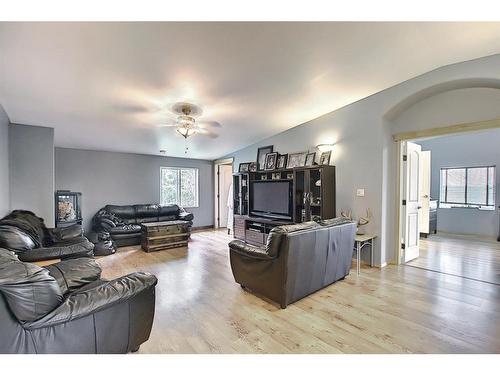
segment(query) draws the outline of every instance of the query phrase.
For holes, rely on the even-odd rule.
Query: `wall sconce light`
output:
[[[326,144],[319,144],[316,146],[319,151],[322,152],[332,151],[334,147],[334,144],[332,143],[328,144],[324,143]]]

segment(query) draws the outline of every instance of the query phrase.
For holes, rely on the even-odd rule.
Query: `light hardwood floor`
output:
[[[485,238],[441,233],[437,235],[432,235],[425,239],[421,239],[420,246],[420,254],[418,258],[407,263],[407,265],[468,278],[500,285],[500,242]]]
[[[354,271],[345,279],[295,303],[282,310],[242,289],[234,282],[229,263],[227,243],[232,239],[223,231],[204,231],[193,234],[188,249],[179,249],[146,254],[137,247],[120,248],[117,254],[99,259],[105,277],[115,277],[138,270],[148,271],[158,276],[156,315],[150,340],[141,346],[140,353],[500,353],[500,286],[493,285],[405,266],[389,266],[382,269],[363,267],[360,277]]]

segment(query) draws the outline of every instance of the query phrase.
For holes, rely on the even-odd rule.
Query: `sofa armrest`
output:
[[[72,225],[67,227],[62,227],[50,229],[49,230],[55,243],[64,241],[70,239],[83,236],[83,229],[81,225],[77,224]]]
[[[85,285],[100,279],[101,273],[101,269],[94,259],[88,258],[79,258],[75,259],[70,259],[54,264],[43,267],[48,270],[50,275],[56,279],[63,295],[73,292]]]
[[[141,272],[137,272],[111,281],[100,284],[93,288],[71,294],[68,297],[60,306],[40,319],[35,321],[23,324],[23,327],[28,330],[32,330],[49,327],[61,324],[93,314],[115,305],[129,301],[141,293],[154,288],[157,283],[157,278],[153,275]]]
[[[186,211],[182,208],[181,207],[178,216],[179,220],[190,221],[192,221],[194,217],[194,215],[193,214]]]
[[[92,226],[95,232],[105,231],[115,227],[120,226],[126,224],[121,219],[110,213],[104,208],[98,211],[92,218]]]
[[[84,257],[94,257],[93,251],[94,245],[87,241],[87,243],[80,245],[72,245],[66,246],[66,245],[36,248],[31,250],[21,252],[17,254],[19,259],[24,262],[32,262],[56,259],[66,259]]]
[[[275,256],[270,256],[266,248],[267,247],[258,247],[247,244],[240,240],[234,240],[229,243],[230,252],[231,251],[246,257],[262,260],[272,260],[276,258]]]
[[[102,217],[97,220],[99,222],[100,228],[100,229],[104,229],[107,230],[113,228],[117,226],[115,222],[114,222],[110,219],[103,217]]]

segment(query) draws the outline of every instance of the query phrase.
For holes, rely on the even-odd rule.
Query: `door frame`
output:
[[[213,226],[215,229],[220,228],[219,218],[220,196],[219,189],[220,191],[219,176],[219,167],[222,165],[231,165],[233,168],[233,174],[234,172],[234,167],[233,165],[234,161],[234,157],[230,157],[232,158],[220,159],[216,160],[212,163],[214,163],[214,224]]]
[[[397,183],[396,192],[396,203],[395,208],[396,212],[395,233],[396,238],[394,240],[397,249],[396,264],[398,265],[403,264],[402,239],[403,230],[401,222],[402,218],[402,213],[401,209],[402,205],[403,173],[402,174],[403,162],[403,143],[407,141],[418,141],[419,139],[443,136],[471,132],[485,131],[486,130],[500,128],[500,118],[490,120],[456,124],[454,125],[414,131],[398,133],[392,136],[397,148],[396,183]]]

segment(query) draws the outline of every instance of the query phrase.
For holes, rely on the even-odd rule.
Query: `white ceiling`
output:
[[[0,23],[0,101],[13,123],[55,127],[55,146],[152,154],[164,149],[172,156],[214,159],[438,67],[500,52],[500,23],[171,23]],[[197,135],[189,139],[189,154],[184,154],[184,140],[171,129],[158,127],[169,115],[165,108],[176,101],[191,101],[205,109],[202,119],[219,121],[222,125],[217,140]]]

